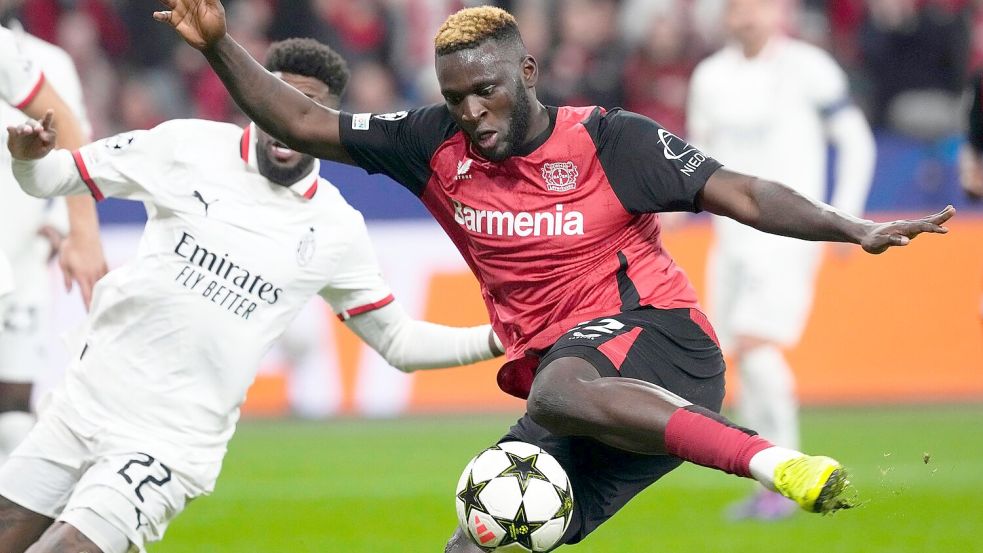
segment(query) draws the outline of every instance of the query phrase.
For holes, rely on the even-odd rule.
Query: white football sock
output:
[[[788,460],[805,455],[798,451],[777,446],[773,446],[759,452],[752,457],[749,463],[749,468],[752,475],[755,479],[767,488],[773,491],[777,491],[774,485],[775,471],[778,465]]]
[[[5,462],[10,453],[22,442],[33,426],[36,420],[33,414],[21,411],[8,411],[0,413],[0,464]]]
[[[798,403],[795,391],[794,376],[781,351],[775,345],[764,345],[752,349],[740,357],[739,364],[742,385],[738,407],[741,423],[754,430],[774,444],[789,448],[798,448],[800,439],[798,413]]]

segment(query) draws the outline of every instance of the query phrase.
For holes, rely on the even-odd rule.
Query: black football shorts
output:
[[[561,357],[579,357],[591,363],[603,377],[622,377],[640,379],[660,386],[698,405],[719,412],[724,395],[724,361],[713,331],[703,314],[694,309],[668,309],[642,308],[592,320],[567,332],[541,357],[540,368]],[[613,448],[590,438],[556,436],[537,424],[526,413],[500,441],[522,441],[536,444],[554,456],[565,469],[571,481],[574,498],[574,514],[562,543],[577,543],[613,515],[642,490],[681,464],[681,459],[666,455],[644,455]]]

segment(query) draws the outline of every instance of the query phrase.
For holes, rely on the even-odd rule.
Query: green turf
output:
[[[439,552],[454,525],[453,487],[468,458],[500,435],[511,420],[498,416],[384,421],[280,422],[245,422],[233,440],[215,495],[194,502],[172,525],[163,543],[151,548],[152,553],[250,552],[351,552],[392,553]],[[686,552],[769,553],[903,552],[958,553],[983,552],[983,406],[954,407],[817,410],[805,412],[803,420],[806,449],[835,456],[849,466],[866,502],[861,508],[827,517],[802,513],[780,523],[725,523],[720,511],[750,489],[744,480],[687,465],[656,484],[578,546],[564,549],[573,552]]]

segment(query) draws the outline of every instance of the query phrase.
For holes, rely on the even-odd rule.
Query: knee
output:
[[[459,527],[452,536],[445,546],[444,553],[478,553],[484,551],[474,544],[464,533]]]
[[[595,369],[581,359],[561,359],[542,369],[534,381],[527,402],[527,413],[538,424],[558,435],[569,434],[576,430],[585,399],[588,394],[586,389],[591,381],[599,377]]]
[[[0,413],[15,411],[19,411],[30,412],[31,384],[11,383],[4,383],[0,382]]]
[[[527,411],[530,417],[538,424],[554,432],[565,418],[569,410],[563,394],[557,390],[543,386],[534,385],[527,400]]]

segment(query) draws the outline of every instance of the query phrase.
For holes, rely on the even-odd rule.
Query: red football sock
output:
[[[735,425],[716,413],[702,407],[691,405],[677,410],[671,415],[665,430],[665,446],[669,453],[687,461],[744,477],[751,477],[749,465],[752,457],[757,453],[774,445],[750,430]]]

